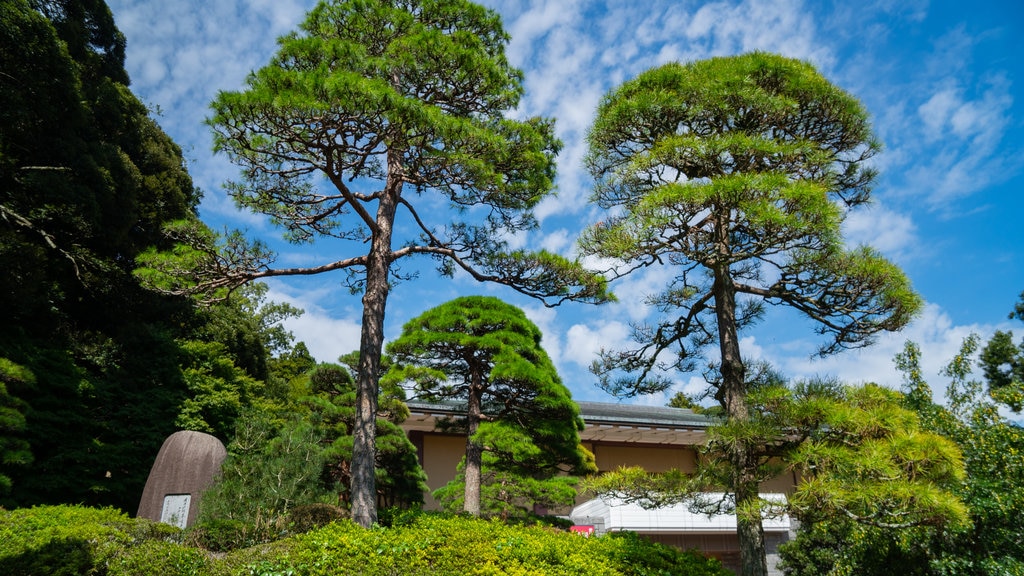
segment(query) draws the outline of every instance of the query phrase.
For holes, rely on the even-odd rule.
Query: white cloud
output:
[[[850,213],[843,225],[844,235],[850,245],[867,244],[887,255],[901,255],[917,249],[916,227],[909,215],[897,213],[887,209],[877,203]]]
[[[527,318],[539,328],[543,334],[541,344],[556,366],[561,365],[563,361],[562,356],[562,344],[556,326],[557,313],[555,309],[543,306],[538,304],[530,305],[520,306]]]
[[[952,89],[943,89],[933,95],[925,102],[918,107],[917,112],[923,122],[926,129],[926,135],[932,140],[940,138],[943,130],[947,125],[952,114],[962,103],[956,91]]]
[[[562,253],[564,249],[572,245],[574,239],[570,238],[570,234],[568,230],[561,228],[543,236],[540,243],[540,247],[552,253]]]
[[[630,344],[630,327],[622,322],[614,321],[600,321],[587,324],[575,324],[568,330],[564,349],[565,359],[582,367],[589,367],[593,361],[597,359],[599,352],[603,349],[611,350],[626,349]]]
[[[893,364],[894,355],[902,352],[906,341],[914,341],[920,348],[923,375],[939,398],[945,391],[947,379],[939,375],[941,369],[957,354],[964,339],[971,334],[977,334],[986,340],[997,329],[1006,329],[1006,327],[981,324],[955,325],[947,314],[937,305],[927,304],[919,318],[901,332],[882,335],[873,346],[858,350],[849,351],[822,359],[814,359],[792,353],[779,355],[777,349],[768,358],[779,366],[784,374],[795,379],[823,376],[834,376],[845,382],[852,383],[872,382],[898,389],[903,384],[902,377]],[[808,340],[802,343],[790,342],[804,350],[806,355],[812,348]]]
[[[269,281],[268,301],[285,302],[305,310],[301,316],[284,321],[283,326],[293,333],[297,342],[304,342],[315,359],[322,362],[336,362],[340,355],[359,349],[360,339],[359,311],[351,311],[344,317],[339,317],[334,313],[330,313],[318,304],[330,298],[330,293],[324,288],[303,292],[278,281]]]

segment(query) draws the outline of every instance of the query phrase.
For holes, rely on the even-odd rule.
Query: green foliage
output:
[[[578,494],[577,486],[579,479],[569,476],[558,476],[537,478],[501,471],[500,466],[490,466],[485,463],[480,485],[481,516],[499,517],[505,520],[535,518],[535,509],[564,509],[573,505]],[[458,512],[465,510],[465,483],[464,466],[460,466],[458,475],[451,481],[432,493],[445,511]]]
[[[305,343],[299,342],[291,348],[268,360],[269,381],[267,383],[267,395],[281,400],[293,400],[305,392],[303,378],[314,369],[317,363],[309,351]]]
[[[205,576],[214,574],[214,562],[204,550],[185,546],[176,542],[161,540],[147,540],[139,544],[129,547],[105,566],[107,576]]]
[[[345,510],[337,506],[323,503],[296,506],[292,509],[287,518],[287,525],[290,533],[303,533],[349,517]]]
[[[27,389],[35,385],[35,376],[27,369],[0,356],[0,495],[11,491],[11,478],[3,473],[11,467],[26,466],[32,462],[31,445],[23,438],[26,426],[25,413],[28,405],[14,393],[22,393]]]
[[[1024,541],[1021,537],[1020,518],[1024,510],[1024,429],[1000,415],[999,405],[985,395],[983,383],[970,380],[971,366],[978,347],[978,338],[973,336],[965,340],[961,349],[942,372],[951,381],[946,394],[948,406],[932,403],[932,392],[920,369],[920,349],[910,341],[896,359],[897,367],[904,373],[907,405],[918,414],[925,428],[946,437],[961,450],[967,475],[950,487],[967,508],[968,522],[949,526],[924,526],[897,532],[866,526],[856,526],[839,518],[805,525],[797,539],[782,549],[788,572],[797,576],[820,574],[889,574],[893,565],[913,567],[913,573],[932,576],[963,575],[991,576],[1009,574],[1024,574]]]
[[[233,436],[236,420],[243,409],[251,403],[250,395],[257,382],[235,365],[222,343],[194,341],[181,342],[183,378],[190,395],[183,403],[174,424],[180,429],[210,433],[225,441]]]
[[[0,334],[0,351],[35,374],[35,386],[17,393],[29,406],[23,438],[29,442],[34,464],[8,470],[14,485],[4,505],[13,506],[66,502],[115,505],[127,511],[136,509],[151,464],[164,439],[175,430],[173,423],[186,392],[178,365],[178,347],[166,333],[146,323],[121,327],[114,338],[99,332],[80,333],[71,342],[33,337],[19,329]]]
[[[275,422],[266,413],[250,412],[238,420],[234,439],[228,446],[228,457],[222,466],[221,475],[213,486],[204,493],[200,504],[199,527],[204,531],[203,542],[212,548],[235,548],[276,539],[284,529],[283,519],[297,506],[329,500],[330,494],[321,481],[325,461],[321,446],[322,432],[306,421],[294,418],[283,423]]]
[[[959,448],[947,438],[923,428],[916,414],[901,405],[902,395],[874,384],[857,388],[848,388],[845,395],[831,406],[814,407],[814,411],[824,409],[826,415],[807,439],[787,459],[787,463],[802,477],[795,491],[789,498],[790,510],[807,523],[841,517],[888,529],[925,525],[966,526],[967,509],[952,490],[965,476],[964,464]]]
[[[0,235],[0,262],[5,271],[0,292],[10,320],[45,331],[58,328],[62,320],[89,326],[102,322],[102,315],[116,311],[118,316],[133,310],[139,298],[129,273],[136,253],[161,241],[160,227],[164,222],[192,214],[200,198],[186,173],[180,150],[148,116],[145,108],[127,89],[128,79],[123,67],[123,39],[103,1],[60,1],[33,3],[21,0],[5,0],[0,35],[0,69],[6,70],[0,81],[0,207],[4,219]]]
[[[281,325],[282,320],[302,315],[303,311],[288,304],[267,301],[266,296],[269,287],[264,283],[253,283],[240,288],[227,297],[220,305],[207,308],[201,311],[201,327],[197,330],[196,339],[212,340],[225,345],[235,364],[256,380],[265,381],[269,380],[268,356],[288,352],[294,336]]]
[[[411,384],[414,395],[432,401],[455,400],[466,407],[466,417],[447,424],[468,436],[463,474],[439,494],[442,501],[476,515],[484,511],[499,511],[504,515],[517,506],[531,509],[534,503],[563,506],[573,501],[565,479],[554,479],[560,472],[583,473],[596,471],[592,456],[578,441],[582,426],[579,410],[540,343],[541,331],[517,308],[492,297],[461,297],[427,311],[406,323],[400,336],[386,348],[393,364],[381,382]],[[460,500],[454,493],[461,486],[465,492]]]
[[[1,474],[13,483],[3,502],[7,505],[76,502],[135,509],[154,455],[165,437],[173,431],[179,406],[191,395],[179,366],[178,339],[218,339],[202,329],[208,318],[196,318],[189,302],[143,290],[132,274],[135,256],[145,251],[171,248],[161,227],[179,219],[195,220],[200,193],[191,183],[181,151],[149,116],[145,106],[129,91],[124,64],[124,40],[103,0],[2,0],[0,11],[0,137],[0,280],[0,355],[35,375],[34,384],[13,390],[6,381],[4,426],[8,426],[8,397],[12,394],[25,423],[14,436],[3,432],[4,441],[18,440],[17,461],[30,452],[35,461],[31,467],[5,465]],[[196,410],[195,418],[217,428]]]
[[[339,502],[349,501],[351,479],[350,472],[354,446],[353,431],[355,423],[356,388],[351,369],[338,365],[320,364],[309,375],[309,388],[311,393],[300,400],[323,431],[325,467],[323,476],[338,493]],[[403,401],[404,393],[400,388],[382,382],[376,421],[376,450],[375,467],[377,503],[381,507],[405,507],[421,505],[427,488],[425,475],[420,466],[416,449],[399,425],[409,413]],[[358,353],[341,359],[358,365]]]
[[[988,387],[989,392],[997,402],[1005,405],[1016,413],[1020,413],[1024,405],[1024,339],[1018,344],[1013,344],[1013,332],[996,331],[982,350],[979,359]],[[1022,295],[1022,304],[1018,304],[1018,308],[1024,307],[1024,295]]]
[[[750,452],[757,464],[750,472],[758,483],[789,473],[800,479],[785,503],[761,500],[754,510],[759,515],[784,512],[810,525],[839,518],[890,529],[924,525],[966,526],[967,510],[952,490],[964,477],[964,463],[956,443],[925,428],[915,412],[903,406],[901,394],[875,385],[842,386],[830,381],[811,381],[789,386],[778,384],[757,387],[747,395],[753,416],[744,422],[726,421],[711,426],[694,474],[685,474],[677,470],[654,475],[639,468],[623,468],[586,482],[587,489],[652,506],[685,502],[707,513],[723,511],[722,501],[701,499],[703,492],[715,492],[728,483],[734,470],[729,460],[733,443],[748,442],[758,447]],[[724,510],[732,510],[736,503],[725,501]]]
[[[126,568],[132,566],[172,566],[164,559],[172,555],[184,561],[183,566],[202,566],[203,554],[163,540],[177,536],[179,529],[145,520],[130,519],[121,511],[70,506],[42,506],[8,511],[0,510],[0,573],[12,576],[34,576],[38,575],[73,576],[84,574],[197,574],[206,573],[174,569],[164,572],[139,572]]]
[[[205,550],[176,542],[183,536],[177,528],[131,519],[118,511],[62,506],[0,512],[0,572],[12,576],[103,574],[111,576],[224,576],[333,575],[385,576],[402,575],[460,576],[464,575],[573,576],[580,574],[616,576],[729,576],[718,561],[655,544],[629,533],[587,538],[541,526],[511,526],[500,522],[431,515],[409,516],[387,529],[362,530],[346,519],[272,543],[212,556]]]
[[[280,536],[281,532],[276,529],[276,519],[266,522],[256,521],[252,522],[230,519],[202,519],[189,530],[188,541],[204,549],[214,552],[225,552],[245,548],[273,540]]]
[[[649,542],[630,534],[588,538],[544,528],[510,526],[497,521],[425,515],[416,518],[412,523],[389,529],[361,530],[351,523],[337,523],[298,537],[288,559],[271,564],[277,570],[291,569],[309,575],[388,575],[392,574],[453,576],[460,575],[575,575],[580,574],[653,576],[657,575],[702,576],[725,576],[729,573],[716,561]]]
[[[880,576],[893,574],[897,566],[900,574],[911,576],[934,575],[929,566],[927,549],[931,534],[929,528],[911,528],[899,530],[883,530],[862,524],[840,521],[834,522],[828,521],[802,526],[798,538],[781,546],[782,568],[786,576]]]

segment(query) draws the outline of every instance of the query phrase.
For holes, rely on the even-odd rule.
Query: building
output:
[[[652,473],[675,469],[690,471],[694,469],[697,455],[696,448],[704,442],[709,419],[691,411],[678,408],[590,402],[578,402],[586,428],[580,433],[582,443],[594,453],[599,471],[608,471],[624,466],[639,466]],[[648,538],[684,549],[697,549],[722,560],[727,567],[738,569],[739,555],[735,517],[731,515],[708,516],[691,512],[683,505],[652,510],[608,499],[597,498],[579,502],[568,515],[576,524],[594,526],[596,533],[627,530],[636,532]],[[437,432],[435,425],[437,420],[461,414],[456,405],[409,402],[410,416],[402,425],[416,447],[431,490],[441,487],[455,477],[457,467],[465,452],[465,436]],[[770,573],[776,574],[777,546],[792,537],[796,525],[788,517],[766,519],[764,526],[769,555]],[[782,500],[795,486],[795,477],[780,477],[762,485],[762,493]],[[427,508],[437,508],[437,502],[428,494],[425,498]]]

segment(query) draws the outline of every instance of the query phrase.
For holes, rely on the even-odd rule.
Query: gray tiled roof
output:
[[[613,424],[677,426],[696,427],[703,428],[709,426],[712,422],[709,418],[703,415],[697,414],[690,410],[670,407],[635,405],[597,402],[578,402],[584,421],[590,424]]]
[[[590,425],[608,424],[638,426],[667,426],[693,428],[705,428],[711,424],[712,420],[705,416],[689,410],[669,407],[593,402],[578,402],[584,421]],[[464,411],[464,405],[457,403],[432,403],[417,401],[411,401],[407,403],[412,412],[442,415],[454,415]]]

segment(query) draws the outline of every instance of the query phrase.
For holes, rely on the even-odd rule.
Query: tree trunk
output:
[[[474,516],[480,516],[481,510],[482,456],[483,451],[482,447],[472,439],[478,428],[482,417],[482,387],[481,376],[474,371],[468,396],[467,415],[467,431],[466,458],[464,470],[465,481],[464,494],[464,511]]]
[[[720,368],[721,380],[717,396],[730,422],[745,421],[750,418],[746,399],[746,388],[745,369],[740,350],[736,318],[736,291],[729,267],[728,217],[722,217],[716,226],[717,244],[720,264],[714,268],[714,284],[713,288],[721,358]],[[741,576],[768,576],[762,518],[757,503],[759,496],[756,475],[756,463],[747,442],[741,440],[732,444],[730,458],[732,469],[732,484],[730,488],[736,498],[737,535],[740,548]]]
[[[378,407],[378,384],[384,333],[384,324],[389,285],[392,230],[399,198],[402,192],[401,167],[396,154],[388,153],[389,173],[388,181],[379,201],[376,219],[376,228],[372,234],[370,251],[367,258],[365,292],[362,300],[363,308],[355,417],[354,421],[351,478],[352,519],[361,526],[368,528],[377,522],[375,470],[376,452],[376,419]]]

